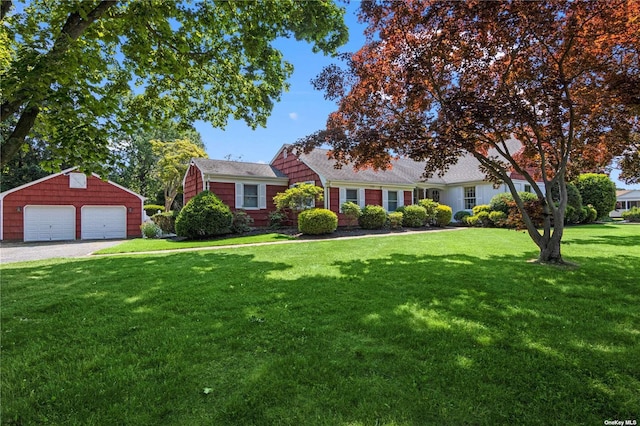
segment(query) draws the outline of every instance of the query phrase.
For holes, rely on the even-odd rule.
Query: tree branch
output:
[[[18,151],[24,142],[24,140],[32,128],[39,113],[39,108],[36,106],[28,106],[22,113],[10,136],[5,140],[1,146],[0,155],[0,167],[4,167]]]

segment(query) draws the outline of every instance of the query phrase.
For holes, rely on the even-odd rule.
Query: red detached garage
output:
[[[10,190],[0,193],[0,239],[6,241],[52,241],[61,240],[129,238],[141,236],[140,226],[142,222],[144,197],[110,181],[104,181],[94,174],[88,176],[71,168]]]

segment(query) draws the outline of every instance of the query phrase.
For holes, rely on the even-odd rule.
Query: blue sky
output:
[[[325,127],[327,116],[337,108],[335,103],[324,99],[323,93],[314,89],[310,81],[320,73],[323,67],[333,63],[337,63],[337,59],[312,52],[310,44],[293,40],[280,40],[276,45],[283,53],[285,58],[294,65],[294,72],[289,81],[290,89],[282,95],[280,102],[275,105],[266,127],[253,130],[242,121],[230,120],[224,130],[212,128],[210,124],[198,121],[195,126],[202,136],[209,158],[222,159],[228,156],[234,160],[269,163],[283,144],[296,142],[297,140]],[[346,8],[345,20],[350,30],[349,42],[339,50],[343,52],[355,52],[361,47],[364,41],[363,31],[364,25],[357,23],[356,12],[360,2],[352,1]],[[640,185],[627,185],[617,180],[619,172],[614,170],[611,177],[619,188],[640,189]]]

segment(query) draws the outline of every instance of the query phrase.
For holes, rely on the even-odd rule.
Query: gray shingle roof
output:
[[[281,171],[268,164],[232,161],[196,158],[191,159],[204,174],[233,176],[236,177],[261,178],[288,178]]]

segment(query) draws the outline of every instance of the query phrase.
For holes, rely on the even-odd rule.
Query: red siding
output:
[[[254,226],[259,227],[268,226],[268,214],[276,209],[273,198],[278,192],[284,192],[287,188],[287,186],[282,186],[270,185],[266,184],[266,196],[267,208],[258,210],[245,210],[246,213],[254,219]],[[209,190],[211,191],[217,196],[235,212],[235,183],[209,182]]]
[[[184,185],[183,196],[185,206],[187,202],[196,195],[204,190],[202,175],[199,169],[195,165],[191,164],[187,172]]]
[[[286,175],[289,179],[290,184],[301,182],[313,181],[316,185],[321,187],[321,181],[319,176],[304,163],[298,160],[298,157],[291,153],[288,153],[285,158],[285,148],[271,164],[273,166]]]
[[[413,203],[413,191],[404,191],[404,204],[405,206],[412,205]]]
[[[372,205],[383,206],[383,203],[382,190],[370,189],[366,189],[365,192],[365,205]]]
[[[121,205],[127,207],[127,237],[131,238],[141,236],[140,224],[142,223],[142,204],[140,198],[118,187],[93,176],[87,176],[87,185],[86,189],[69,188],[69,175],[59,175],[9,194],[4,197],[2,205],[3,211],[2,224],[4,240],[23,240],[24,230],[23,218],[25,205],[72,205],[76,207],[76,239],[81,239],[81,207],[85,205]]]

